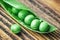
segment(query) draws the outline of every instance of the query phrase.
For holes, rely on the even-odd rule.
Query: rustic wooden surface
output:
[[[49,1],[45,0],[47,1],[43,0],[18,0],[21,2],[32,9],[32,10],[36,12],[36,16],[37,14],[40,18],[41,17],[51,24],[55,25],[55,26],[59,29],[55,31],[55,32],[47,34],[41,34],[33,32],[27,29],[22,26],[21,29],[22,27],[22,32],[18,34],[17,35],[11,32],[10,30],[10,26],[15,23],[17,23],[17,21],[10,17],[2,7],[0,7],[0,40],[60,40],[60,13],[59,15],[60,11],[60,8],[59,10],[60,6],[53,6],[54,5],[56,4],[56,5],[58,4],[57,2],[57,4],[53,1],[51,0],[52,1],[48,0]],[[18,24],[20,25],[19,22]],[[53,3],[50,3],[51,2]]]
[[[55,11],[60,8],[57,8],[60,6],[56,6],[56,7],[57,9],[54,8],[55,6],[54,7],[51,5],[49,5],[50,3],[49,4],[50,0],[18,0],[21,2],[32,9],[34,11],[38,14],[35,14],[47,21],[51,24],[55,25],[56,27],[60,27],[60,9],[59,11]],[[55,4],[57,3],[53,4],[55,3],[51,0],[52,4],[56,5]],[[47,3],[47,1],[48,1],[48,2]]]
[[[42,0],[42,1],[55,10],[59,12],[60,12],[60,0]]]

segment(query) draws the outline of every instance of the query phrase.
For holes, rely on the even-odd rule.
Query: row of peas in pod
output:
[[[26,10],[19,10],[13,7],[12,8],[12,12],[15,14],[19,14],[17,16],[27,25],[29,25],[31,29],[36,30],[40,30],[38,31],[44,32],[48,31],[50,27],[48,26],[50,25],[46,24],[48,23],[40,19],[36,18],[36,16],[30,12]]]

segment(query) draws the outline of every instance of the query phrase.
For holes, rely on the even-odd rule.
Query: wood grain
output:
[[[51,7],[51,8],[59,12],[60,12],[60,0],[44,0],[46,1],[42,0],[45,2],[43,3],[47,3],[45,4]]]
[[[14,40],[6,34],[1,28],[0,30],[0,34],[1,40]]]
[[[0,25],[1,25],[0,29],[4,31],[4,33],[6,33],[10,38],[11,36],[11,39],[15,40],[13,39],[18,40],[22,40],[20,39],[25,40],[60,40],[60,30],[59,32],[60,28],[60,6],[58,6],[60,2],[56,2],[53,0],[18,0],[33,10],[36,14],[35,15],[39,17],[40,19],[40,17],[47,21],[48,23],[53,25],[57,27],[59,29],[55,31],[55,32],[47,34],[41,34],[33,32],[25,28],[24,27],[24,26],[19,23],[6,13],[6,12],[1,6],[0,9],[0,22],[1,20]],[[22,27],[22,32],[16,35],[11,32],[10,30],[10,26],[15,23],[16,23],[17,23],[22,26],[21,29]]]

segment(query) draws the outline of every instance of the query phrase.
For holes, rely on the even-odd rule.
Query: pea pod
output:
[[[11,11],[12,7],[16,8],[16,9],[21,11],[22,10],[30,11],[28,12],[36,17],[34,18],[40,19],[40,20],[42,19],[36,16],[38,15],[34,15],[37,13],[34,12],[29,8],[23,4],[15,0],[1,0],[1,3],[0,3],[2,7],[6,10],[7,14],[9,15],[19,23],[28,29],[32,30],[32,31],[40,33],[49,33],[55,31],[57,28],[56,27],[51,25],[51,24],[48,23],[49,26],[50,24],[50,27],[49,31],[45,31],[45,32],[44,31],[42,32],[38,30],[31,29],[30,25],[25,24],[23,20],[22,22],[21,19],[17,16],[19,15],[16,15]],[[43,19],[42,21],[44,21]],[[25,18],[25,17],[24,16],[24,18]],[[34,23],[34,25],[35,25],[35,24]]]

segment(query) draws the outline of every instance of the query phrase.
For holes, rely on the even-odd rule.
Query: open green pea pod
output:
[[[19,23],[28,29],[29,29],[35,32],[38,32],[38,33],[49,33],[54,31],[57,29],[55,26],[51,25],[51,24],[47,23],[49,25],[49,30],[44,32],[44,31],[43,32],[38,30],[35,30],[31,28],[30,25],[27,24],[25,22],[18,17],[18,12],[22,10],[25,10],[29,12],[29,15],[30,13],[35,16],[35,18],[32,16],[33,18],[32,19],[39,19],[41,22],[43,21],[44,22],[44,20],[41,21],[41,18],[38,17],[35,15],[36,13],[32,11],[30,8],[27,7],[23,4],[19,2],[17,0],[2,0],[0,1],[1,6],[6,10],[7,14],[8,14]],[[14,14],[14,12],[11,11],[12,10],[12,7],[15,7],[13,8],[14,11],[17,13],[17,14]],[[27,20],[29,22],[29,20]],[[37,21],[38,23],[39,21]],[[31,15],[29,16],[30,17]],[[33,20],[36,21],[36,20]],[[16,8],[14,9],[14,8]],[[37,24],[37,25],[39,25]],[[33,23],[32,24],[33,24]],[[44,24],[44,23],[43,24]],[[33,25],[32,25],[33,26]],[[44,29],[44,28],[43,29]]]

